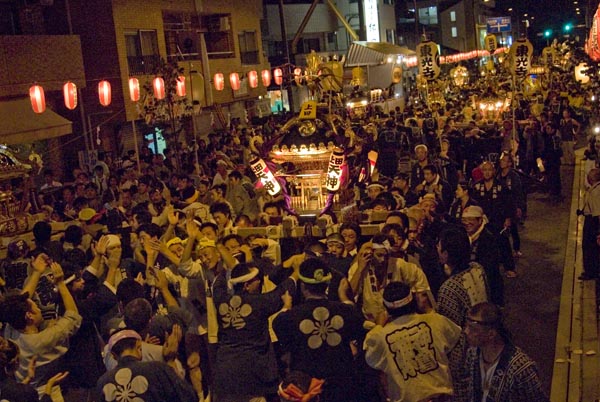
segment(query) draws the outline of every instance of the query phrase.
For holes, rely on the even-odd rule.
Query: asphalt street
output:
[[[539,192],[528,195],[528,215],[524,225],[520,227],[523,256],[517,260],[518,278],[505,278],[506,305],[505,310],[505,322],[513,337],[515,344],[520,347],[537,362],[540,375],[546,390],[550,393],[558,321],[560,296],[567,238],[574,166],[563,166],[561,173],[563,186],[562,193],[565,200],[561,203],[552,203],[546,194]]]

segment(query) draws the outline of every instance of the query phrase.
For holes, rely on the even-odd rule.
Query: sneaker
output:
[[[513,257],[515,258],[519,258],[523,256],[523,253],[519,251],[514,251],[513,253]]]
[[[518,276],[517,272],[512,270],[507,270],[505,274],[507,278],[516,278]]]

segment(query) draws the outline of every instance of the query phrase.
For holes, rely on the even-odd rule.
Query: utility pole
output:
[[[283,0],[279,0],[279,12],[281,32],[282,39],[285,51],[286,59],[285,78],[288,78],[284,82],[291,77],[292,72],[291,69],[291,61],[289,48],[289,44],[287,39],[287,35],[285,21],[284,17]],[[287,91],[288,95],[288,100],[290,112],[294,113],[294,107],[292,87],[291,85],[288,85]]]

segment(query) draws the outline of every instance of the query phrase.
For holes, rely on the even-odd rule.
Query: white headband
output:
[[[389,241],[388,240],[384,240],[381,244],[377,243],[372,243],[372,247],[374,250],[377,249],[384,249],[388,251],[388,253],[391,249],[391,245]]]
[[[247,282],[255,278],[259,273],[259,269],[257,268],[250,268],[249,273],[238,277],[229,279],[228,282],[228,287],[233,290],[233,285]]]
[[[413,300],[413,296],[411,291],[405,298],[391,302],[387,301],[383,298],[383,302],[386,307],[390,309],[397,309],[407,305]]]

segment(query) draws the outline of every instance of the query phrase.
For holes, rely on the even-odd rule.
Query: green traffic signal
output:
[[[571,31],[573,27],[572,24],[568,23],[566,25],[565,23],[564,30],[565,32],[569,32]]]
[[[544,31],[544,36],[545,38],[549,38],[552,34],[552,30],[548,29]]]

